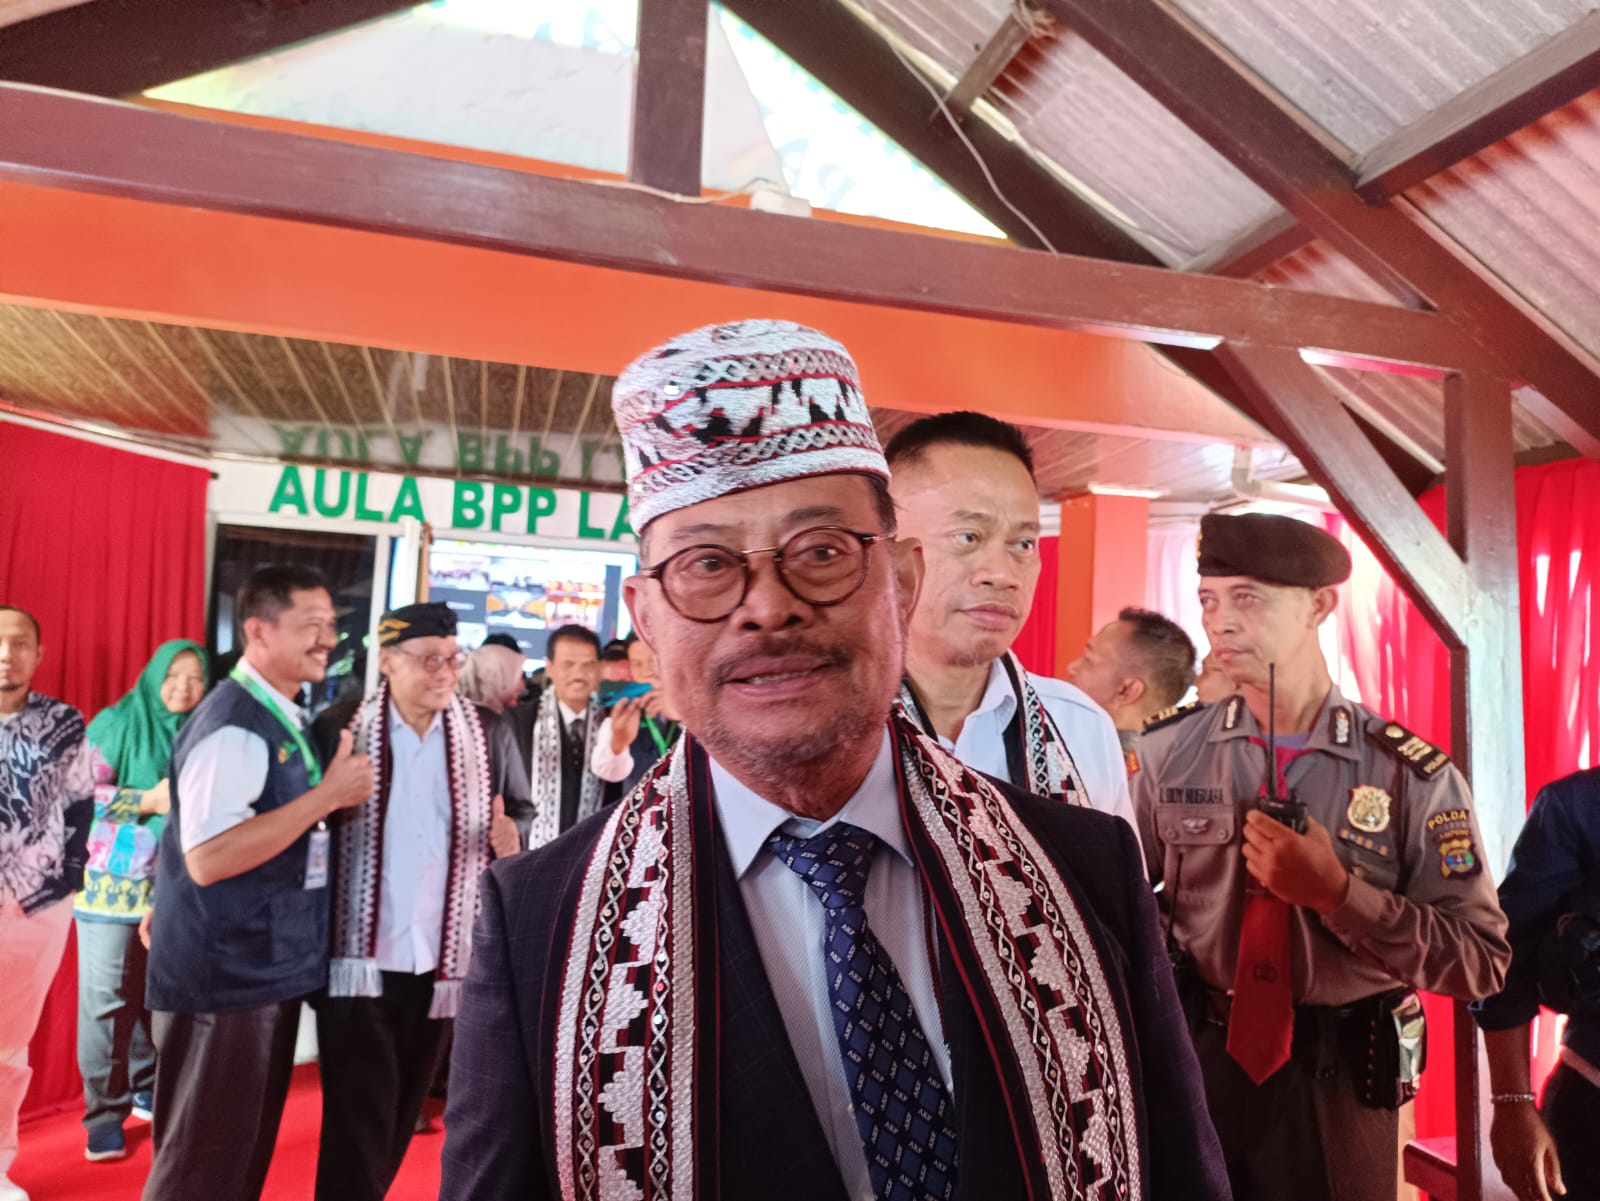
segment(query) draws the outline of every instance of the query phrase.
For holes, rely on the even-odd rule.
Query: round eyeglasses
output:
[[[771,553],[781,581],[796,598],[816,608],[838,605],[859,590],[867,576],[867,549],[885,536],[836,526],[819,526],[802,530],[775,547],[738,550],[714,544],[696,545],[679,550],[655,566],[640,570],[640,576],[658,581],[671,607],[688,620],[705,623],[723,620],[739,608],[748,593],[752,578],[751,556]]]
[[[451,655],[437,654],[420,655],[396,646],[395,650],[414,660],[426,674],[434,674],[445,668],[453,672],[461,672],[467,656],[467,652],[459,651]]]

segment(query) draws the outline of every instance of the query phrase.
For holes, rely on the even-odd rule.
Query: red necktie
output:
[[[1258,1086],[1288,1062],[1291,1053],[1294,1019],[1290,963],[1290,905],[1256,885],[1252,880],[1247,890],[1233,990],[1226,1049]],[[1276,748],[1277,763],[1273,765],[1280,795],[1287,796],[1286,767],[1303,749]]]

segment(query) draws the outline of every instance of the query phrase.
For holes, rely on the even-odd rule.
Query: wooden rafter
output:
[[[709,11],[707,0],[640,0],[638,11],[638,58],[633,98],[628,177],[633,181],[680,195],[700,196],[701,168]]]
[[[127,96],[415,6],[418,0],[315,0],[309,3],[267,3],[257,0],[91,0],[10,25],[0,37],[0,79],[100,96]]]
[[[1321,139],[1201,30],[1159,0],[1047,0],[1047,7],[1315,233],[1333,245],[1397,297],[1446,312],[1501,361],[1493,374],[1529,383],[1549,400],[1536,414],[1583,454],[1600,458],[1600,379],[1590,358],[1554,332],[1394,204],[1369,205],[1354,189],[1350,170]]]
[[[955,116],[964,117],[1005,71],[1034,33],[1022,14],[1010,9],[944,98],[945,107]],[[944,120],[943,115],[936,110],[930,116],[930,120]]]
[[[1492,367],[1495,360],[1450,322],[1436,315],[1228,280],[869,228],[820,223],[730,207],[680,203],[629,190],[182,117],[149,109],[0,85],[0,178],[135,199],[365,230],[571,262],[911,309],[967,315],[1172,344],[1210,346],[1218,341],[1311,348],[1327,356],[1431,373]]]

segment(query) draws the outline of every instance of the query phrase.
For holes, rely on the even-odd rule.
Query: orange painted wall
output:
[[[1149,502],[1148,498],[1084,494],[1061,502],[1061,529],[1058,557],[1056,644],[1056,675],[1064,675],[1068,665],[1077,658],[1094,632],[1115,618],[1121,607],[1145,604]]]
[[[877,405],[921,412],[969,406],[1035,425],[1241,442],[1259,441],[1256,429],[1143,344],[1063,331],[650,276],[393,236],[15,184],[0,184],[0,301],[600,373],[614,373],[645,347],[695,325],[745,316],[784,317],[821,327],[848,345],[860,363],[867,396]]]

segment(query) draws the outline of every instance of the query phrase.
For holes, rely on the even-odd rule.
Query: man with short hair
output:
[[[784,321],[745,321],[685,333],[624,369],[612,394],[644,565],[624,596],[687,727],[666,761],[624,800],[543,849],[491,867],[457,1035],[441,1190],[450,1200],[781,1197],[798,1201],[1144,1197],[1156,1201],[1214,1201],[1227,1195],[1133,832],[1125,822],[996,784],[965,767],[894,710],[904,666],[904,624],[917,597],[920,548],[896,538],[885,463],[847,351],[825,335]]]
[[[418,603],[385,612],[378,627],[380,687],[365,699],[332,707],[317,718],[312,731],[319,753],[330,764],[345,732],[382,770],[383,793],[340,815],[333,859],[332,948],[327,995],[316,1003],[323,1113],[315,1190],[318,1201],[381,1201],[399,1169],[455,1015],[471,951],[471,922],[477,910],[480,877],[491,861],[522,849],[516,818],[527,816],[526,779],[509,767],[518,760],[510,731],[494,712],[466,701],[455,689],[462,658],[456,642],[457,617],[446,603]]]
[[[618,683],[631,682],[633,678],[627,644],[624,640],[615,639],[605,645],[601,656],[602,680]]]
[[[567,624],[549,632],[546,649],[547,686],[531,700],[509,710],[505,716],[512,729],[531,797],[530,826],[526,840],[529,849],[544,845],[582,819],[591,816],[616,799],[619,790],[608,781],[625,779],[631,760],[627,750],[607,756],[608,747],[598,737],[605,716],[596,693],[601,680],[601,644],[596,634],[581,625]],[[599,748],[600,761],[608,765],[608,777],[598,777],[590,767]]]
[[[323,576],[308,567],[277,565],[256,569],[240,589],[235,611],[246,641],[239,665],[192,712],[173,746],[169,813],[158,863],[146,989],[157,1055],[153,1164],[144,1189],[144,1201],[255,1201],[264,1183],[288,1090],[301,1002],[322,988],[327,978],[331,819],[374,792],[374,764],[346,732],[325,771],[312,749],[298,700],[303,683],[322,681],[337,640],[335,609]]]
[[[1136,742],[1147,721],[1178,704],[1195,680],[1195,649],[1187,634],[1174,622],[1157,612],[1129,606],[1090,639],[1081,656],[1068,667],[1067,678],[1104,708],[1115,725],[1130,772],[1137,767]]]
[[[0,604],[0,1201],[26,1201],[26,1193],[8,1178],[18,1147],[18,1115],[31,1075],[27,1050],[64,951],[72,916],[73,894],[82,887],[93,808],[94,780],[83,718],[75,708],[30,689],[43,653],[39,623],[27,610]]]
[[[1132,784],[1145,850],[1186,986],[1186,1008],[1236,1201],[1393,1201],[1398,1185],[1398,1109],[1413,1094],[1420,1069],[1421,1007],[1414,988],[1470,1000],[1498,991],[1511,956],[1466,783],[1446,755],[1399,725],[1342,696],[1331,680],[1317,637],[1352,566],[1343,545],[1318,527],[1278,515],[1210,516],[1201,521],[1199,597],[1209,644],[1240,691],[1218,704],[1188,706],[1146,727]]]
[[[1040,511],[1030,447],[1017,427],[978,412],[953,412],[916,420],[893,436],[884,452],[893,475],[890,486],[903,535],[921,542],[925,569],[922,591],[911,620],[903,704],[914,720],[969,766],[1031,792],[1098,809],[1133,821],[1121,746],[1109,717],[1088,695],[1070,683],[1028,673],[1009,650],[1030,613],[1039,576]]]
[[[636,631],[631,631],[625,641],[632,677],[635,682],[655,684],[657,680],[657,672],[654,654]]]

